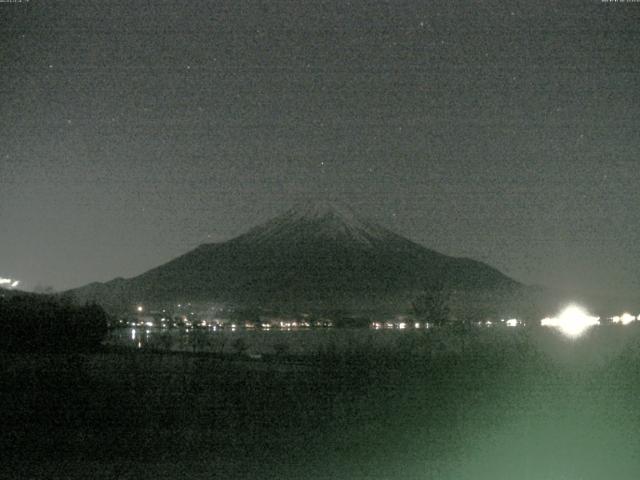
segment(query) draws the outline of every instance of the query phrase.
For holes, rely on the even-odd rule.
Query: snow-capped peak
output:
[[[346,223],[352,223],[356,224],[360,222],[356,214],[349,207],[334,202],[326,201],[305,201],[295,205],[284,215],[310,220],[315,220],[330,217],[335,217],[340,219]]]
[[[376,240],[384,240],[395,235],[381,226],[359,217],[347,206],[327,201],[311,202],[307,201],[298,204],[283,214],[264,224],[255,228],[247,233],[245,240],[251,239],[261,241],[298,240],[315,238],[343,240],[369,245]]]

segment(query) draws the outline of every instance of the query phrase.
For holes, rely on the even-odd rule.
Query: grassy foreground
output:
[[[303,358],[272,358],[252,362],[232,356],[115,351],[84,355],[3,355],[0,373],[0,478],[284,478],[363,479],[367,478],[430,479],[633,479],[640,471],[640,400],[640,360],[637,328],[600,328],[583,338],[570,342],[550,332],[503,333],[504,338],[466,337],[464,352],[433,355],[433,339],[423,338],[426,348],[416,355],[414,348],[392,352],[361,351],[325,352]]]

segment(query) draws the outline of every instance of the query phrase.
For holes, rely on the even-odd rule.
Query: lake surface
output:
[[[352,350],[400,346],[409,339],[424,335],[423,331],[376,330],[364,328],[357,329],[313,328],[284,330],[276,329],[207,329],[169,329],[129,327],[112,330],[106,344],[141,349],[157,349],[173,351],[191,351],[221,353],[235,353],[239,348],[245,348],[246,353],[264,354],[285,353],[293,355],[308,355],[334,349],[344,352]]]
[[[220,328],[216,329],[170,329],[135,327],[118,328],[111,331],[105,343],[112,346],[125,347],[135,350],[155,350],[179,352],[206,352],[220,354],[243,353],[250,356],[281,354],[299,356],[333,353],[340,354],[356,354],[399,353],[417,355],[436,355],[444,353],[459,353],[466,348],[479,352],[488,349],[497,349],[507,354],[526,348],[532,348],[547,356],[563,363],[600,363],[620,354],[623,350],[639,348],[640,325],[595,327],[579,338],[566,337],[554,329],[548,328],[503,327],[475,328],[463,335],[447,330],[421,329],[325,328],[271,329]]]
[[[207,352],[222,354],[243,353],[250,355],[271,355],[276,353],[299,356],[326,353],[343,353],[399,352],[422,354],[430,352],[460,351],[471,338],[475,345],[499,344],[509,350],[517,348],[530,334],[522,328],[490,328],[478,329],[463,337],[448,331],[437,331],[422,329],[327,328],[271,329],[210,329],[170,329],[135,327],[126,327],[111,331],[106,341],[108,345],[144,350]]]

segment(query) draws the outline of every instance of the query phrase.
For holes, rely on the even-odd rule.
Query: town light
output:
[[[143,312],[144,309],[142,305],[138,305],[136,309],[139,313]]]
[[[20,283],[20,281],[15,279],[7,278],[0,277],[0,285],[5,285],[6,287],[4,288],[16,288]]]
[[[618,322],[616,322],[614,319],[614,323],[619,323],[623,324],[621,325],[626,325],[634,321],[635,321],[636,317],[628,313],[623,313],[620,317],[616,317],[618,318]]]
[[[541,325],[557,328],[563,333],[570,337],[577,337],[584,333],[589,327],[599,324],[599,318],[588,315],[585,310],[575,305],[571,305],[564,309],[559,316],[551,318],[546,318],[541,321]]]

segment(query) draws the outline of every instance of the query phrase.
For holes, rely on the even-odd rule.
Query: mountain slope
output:
[[[300,205],[236,238],[223,243],[205,244],[167,263],[131,279],[118,279],[102,284],[92,284],[73,291],[81,300],[93,300],[103,303],[206,301],[229,302],[245,304],[314,306],[341,305],[366,305],[405,302],[426,286],[443,279],[455,290],[510,290],[520,285],[488,265],[468,259],[449,257],[428,249],[382,227],[359,217],[347,208],[325,203]]]

